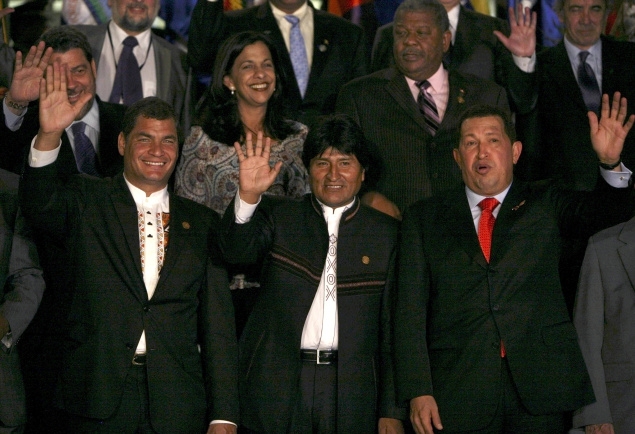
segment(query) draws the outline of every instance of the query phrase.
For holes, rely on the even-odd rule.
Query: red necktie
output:
[[[482,211],[478,227],[478,238],[483,253],[488,263],[489,263],[490,259],[491,246],[493,227],[494,229],[495,218],[492,213],[493,209],[499,204],[498,200],[494,198],[484,198],[478,205]]]
[[[492,212],[500,202],[494,198],[484,198],[478,205],[482,211],[478,227],[478,238],[483,254],[489,264],[490,258],[492,236],[495,220],[496,220]],[[503,359],[506,355],[506,351],[502,339],[500,345],[500,355]]]

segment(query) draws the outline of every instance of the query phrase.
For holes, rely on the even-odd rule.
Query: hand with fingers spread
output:
[[[269,165],[269,161],[271,148],[271,142],[270,138],[265,138],[263,146],[263,136],[262,132],[258,132],[257,139],[254,146],[251,133],[246,134],[245,152],[237,141],[233,146],[236,150],[239,162],[239,194],[241,199],[247,203],[254,204],[258,202],[262,194],[272,185],[280,171],[282,164],[281,160],[272,167]]]
[[[515,13],[514,8],[510,7],[509,12],[511,32],[509,38],[499,31],[494,31],[495,35],[508,50],[514,55],[521,57],[530,57],[535,53],[536,45],[536,34],[537,16],[536,12],[531,12],[529,8],[523,8],[521,2],[518,2]]]
[[[410,418],[413,426],[417,434],[434,434],[433,427],[439,430],[443,429],[437,405],[433,396],[429,395],[424,395],[411,399],[410,404]]]
[[[627,120],[627,100],[621,96],[620,92],[615,92],[610,103],[607,93],[602,96],[601,116],[598,122],[597,115],[593,112],[589,111],[588,116],[591,132],[591,140],[593,147],[601,163],[609,165],[613,165],[620,161],[620,157],[624,144],[625,138],[635,122],[635,115],[630,115]],[[614,170],[620,170],[619,164]]]
[[[40,82],[41,82],[45,72],[53,50],[45,47],[45,43],[42,41],[36,46],[32,46],[22,62],[23,55],[19,50],[16,54],[15,64],[13,78],[7,97],[16,105],[21,106],[25,106],[39,97]],[[9,106],[15,114],[19,114],[22,110]]]
[[[36,139],[35,148],[39,150],[51,150],[56,148],[59,144],[59,140],[66,127],[71,125],[86,104],[92,99],[92,95],[85,93],[81,94],[76,104],[71,104],[68,99],[66,79],[67,70],[66,65],[61,65],[56,61],[51,65],[47,66],[45,79],[41,81],[39,89],[40,100],[39,109],[39,116],[40,128]]]

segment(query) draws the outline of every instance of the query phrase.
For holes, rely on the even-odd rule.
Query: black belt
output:
[[[143,354],[136,354],[134,355],[132,360],[132,364],[136,366],[142,366],[146,365],[146,363],[147,357],[145,353],[141,353]]]
[[[325,365],[329,365],[337,363],[337,350],[313,350],[301,349],[301,360],[304,362],[312,362],[318,364]]]

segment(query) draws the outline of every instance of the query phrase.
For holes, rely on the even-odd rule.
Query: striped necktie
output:
[[[436,133],[440,124],[440,119],[435,102],[432,96],[428,91],[428,89],[431,85],[427,80],[416,83],[420,90],[417,100],[420,110],[424,117],[427,129],[433,137]]]

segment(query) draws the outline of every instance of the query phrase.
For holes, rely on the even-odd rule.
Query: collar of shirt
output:
[[[328,222],[329,217],[335,215],[339,215],[339,217],[354,204],[355,198],[354,198],[347,204],[343,206],[335,208],[330,207],[326,205],[320,201],[316,198],[317,202],[321,205],[323,211],[324,219]]]
[[[508,187],[500,193],[494,196],[483,196],[476,193],[470,189],[466,185],[465,190],[467,196],[468,202],[474,221],[475,227],[478,232],[478,224],[481,214],[481,210],[478,204],[484,199],[488,197],[494,197],[499,201],[499,205],[492,211],[493,216],[496,218],[500,210],[502,204],[511,186],[511,182]]]
[[[437,107],[437,111],[442,121],[448,104],[449,96],[449,84],[448,71],[444,69],[443,65],[441,64],[436,72],[426,80],[432,85],[428,88],[428,92],[433,98]],[[420,91],[419,87],[417,85],[417,81],[413,80],[408,77],[405,77],[414,99],[416,103]]]
[[[74,136],[71,126],[80,121],[85,123],[86,127],[84,133],[89,139],[95,150],[98,151],[99,149],[100,123],[99,125],[99,109],[96,98],[94,98],[90,109],[84,117],[78,121],[75,121],[65,129],[69,141],[74,153],[75,149]]]
[[[453,45],[455,43],[455,39],[456,31],[458,25],[460,9],[460,4],[458,4],[450,10],[447,14],[449,19],[449,25],[450,23],[449,30],[450,30],[452,35],[452,39],[451,40]]]
[[[132,195],[138,210],[141,210],[147,208],[156,208],[157,211],[164,213],[169,213],[169,196],[167,186],[161,190],[153,193],[148,197],[145,192],[129,182],[124,175],[124,178],[129,189]]]
[[[290,33],[291,25],[284,17],[287,15],[293,15],[300,19],[300,29],[305,43],[305,47],[307,55],[307,58],[310,68],[312,64],[314,27],[313,12],[307,1],[301,7],[291,14],[286,13],[276,7],[270,2],[269,5],[279,28],[288,51],[290,50]]]
[[[112,40],[112,48],[114,55],[114,59],[119,59],[121,52],[123,49],[123,40],[129,36],[125,31],[115,24],[115,22],[111,20],[108,26]],[[135,36],[139,44],[133,49],[133,53],[137,59],[140,66],[145,63],[151,38],[151,30],[148,29]]]
[[[601,91],[602,91],[602,44],[600,38],[596,43],[587,50],[590,53],[586,61],[592,68]],[[578,67],[580,63],[578,55],[582,50],[571,43],[565,36],[564,39],[564,45],[577,82]]]

